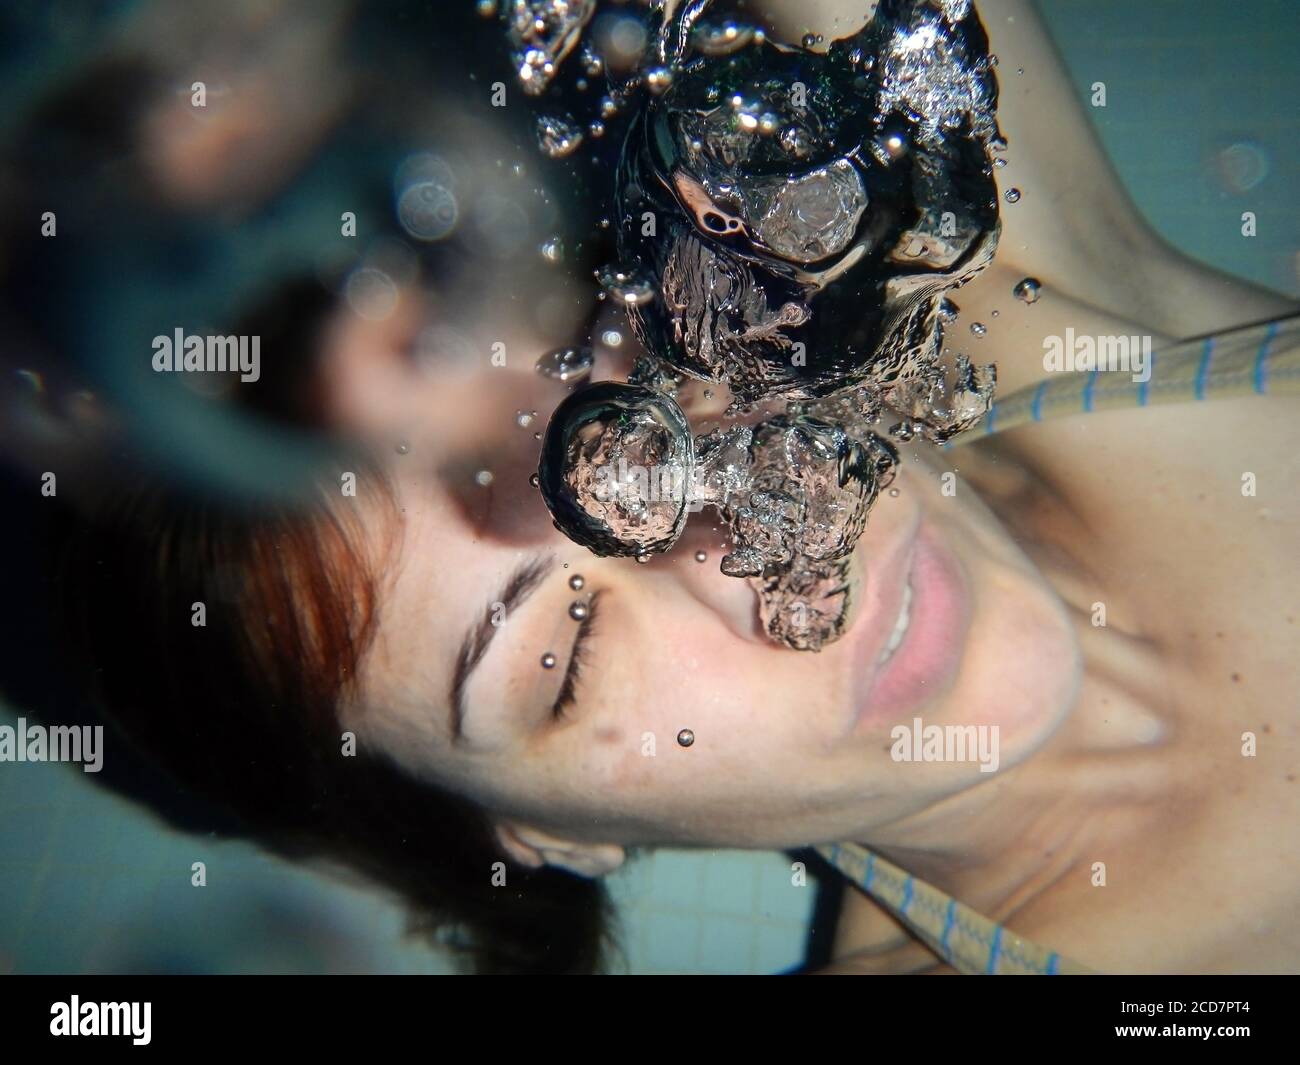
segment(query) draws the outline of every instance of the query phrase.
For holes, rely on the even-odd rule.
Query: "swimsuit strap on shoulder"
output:
[[[1104,410],[1126,409],[1181,402],[1211,400],[1256,394],[1271,395],[1300,393],[1300,316],[1294,316],[1185,341],[1159,352],[1142,348],[1144,337],[1108,337],[1105,351],[1093,337],[1092,369],[1056,373],[995,403],[981,423],[945,446],[954,447],[1024,424]]]
[[[1029,975],[1092,974],[1090,969],[1019,936],[854,842],[817,846],[816,850],[843,875],[896,916],[929,948],[963,974]]]

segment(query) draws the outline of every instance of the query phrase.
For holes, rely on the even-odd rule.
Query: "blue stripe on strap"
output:
[[[1150,354],[1147,376],[1147,380],[1140,382],[1137,392],[1137,401],[1139,406],[1146,406],[1149,402],[1149,388],[1151,379],[1154,377],[1154,369],[1156,357],[1156,352],[1153,350]]]
[[[1265,335],[1256,354],[1254,365],[1254,388],[1257,393],[1264,394],[1267,389],[1267,361],[1271,345],[1279,330],[1278,322],[1274,321],[1268,324]]]
[[[1099,368],[1094,368],[1083,390],[1082,396],[1083,404],[1083,411],[1086,413],[1091,413],[1093,409],[1093,392],[1100,370]]]
[[[1195,399],[1199,401],[1204,400],[1210,365],[1215,345],[1215,337],[1207,337],[1204,342],[1195,380]]]
[[[1031,407],[1031,413],[1033,421],[1038,422],[1042,420],[1042,403],[1047,386],[1047,381],[1043,380],[1037,387],[1034,394]]]
[[[864,886],[869,889],[874,878],[874,869],[875,857],[874,853],[870,853],[868,856]]]
[[[946,910],[945,923],[940,942],[941,946],[947,957],[951,960],[952,952],[948,942],[951,931],[955,924],[955,912],[956,900],[950,897]]]
[[[1046,970],[1046,975],[1058,975],[1059,971],[1059,963],[1060,959],[1059,954],[1053,951],[1048,960]]]
[[[1001,942],[1003,929],[1000,924],[995,927],[990,953],[986,970],[986,974],[991,975],[996,973],[998,959],[1001,951]]]
[[[914,892],[914,878],[909,875],[906,879],[904,885],[904,895],[900,909],[900,914],[906,914],[913,900]]]

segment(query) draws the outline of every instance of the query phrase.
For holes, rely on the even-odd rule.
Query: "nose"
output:
[[[711,507],[691,516],[685,531],[670,551],[654,556],[644,565],[627,558],[602,560],[610,569],[609,578],[630,591],[636,600],[659,613],[658,623],[699,626],[700,639],[723,630],[731,638],[778,649],[764,634],[758,614],[758,597],[747,580],[728,576],[718,570],[722,558],[730,548],[728,529]]]

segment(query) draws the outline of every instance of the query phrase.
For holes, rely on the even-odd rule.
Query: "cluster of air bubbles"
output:
[[[945,334],[960,312],[947,295],[990,263],[1000,230],[994,169],[1007,146],[996,125],[996,59],[970,0],[890,0],[857,33],[833,42],[808,34],[797,48],[774,42],[747,21],[710,14],[708,0],[602,7],[580,0],[514,0],[503,9],[517,72],[526,92],[541,96],[569,61],[584,93],[591,78],[604,77],[607,87],[582,97],[548,94],[547,101],[586,99],[595,112],[580,121],[567,112],[538,119],[538,144],[552,159],[568,156],[621,113],[632,117],[616,172],[612,229],[618,240],[616,262],[596,272],[604,298],[626,310],[632,332],[643,351],[626,383],[602,382],[574,390],[555,410],[544,435],[536,483],[558,529],[596,554],[647,561],[679,543],[691,515],[708,508],[728,538],[718,568],[754,588],[767,634],[790,648],[816,650],[843,635],[864,575],[857,544],[880,492],[896,495],[897,443],[919,438],[940,444],[978,424],[992,405],[995,371],[945,347]],[[696,433],[677,397],[690,378],[725,388],[732,401],[719,428]],[[590,374],[590,349],[565,349],[542,356],[537,369],[552,379],[575,384]],[[1038,284],[1027,277],[1015,297],[1031,304]],[[616,347],[623,334],[606,329],[599,342]]]
[[[594,362],[593,351],[587,347],[567,347],[555,349],[542,355],[535,365],[537,372],[543,376],[567,384],[575,384],[584,380],[590,375]]]
[[[571,116],[542,115],[538,117],[536,124],[537,141],[540,149],[549,157],[555,159],[563,158],[573,153],[583,143],[584,135],[582,130]]]
[[[1035,278],[1027,277],[1017,283],[1013,289],[1013,296],[1026,304],[1033,304],[1039,299],[1041,291],[1041,282]]]
[[[672,82],[673,75],[670,67],[656,66],[648,69],[643,77],[646,88],[654,95],[659,95],[668,89]]]

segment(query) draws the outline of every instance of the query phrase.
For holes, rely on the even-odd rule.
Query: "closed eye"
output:
[[[590,648],[590,642],[594,629],[601,592],[597,592],[589,598],[587,615],[579,624],[578,629],[560,691],[552,709],[552,718],[559,720],[565,718],[565,711],[575,704],[577,683],[582,674]]]

